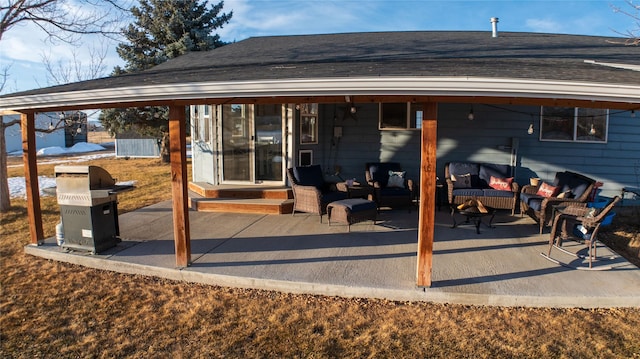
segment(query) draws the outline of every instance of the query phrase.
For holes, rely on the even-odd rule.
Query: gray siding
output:
[[[607,197],[618,195],[623,187],[640,187],[640,121],[628,112],[610,111],[608,143],[545,142],[539,140],[539,106],[507,106],[473,105],[475,119],[469,122],[467,115],[471,107],[467,104],[440,104],[438,110],[437,175],[443,178],[445,163],[451,161],[470,161],[509,164],[512,160],[512,144],[518,150],[513,158],[516,165],[515,180],[522,185],[527,184],[530,177],[539,177],[544,181],[553,181],[555,172],[569,170],[581,173],[604,183],[601,195]],[[302,149],[313,150],[313,162],[322,166],[328,181],[352,178],[364,181],[364,163],[379,161],[393,161],[401,163],[410,178],[419,181],[420,151],[420,130],[378,130],[378,104],[357,104],[358,111],[354,117],[344,115],[346,104],[326,104],[319,107],[319,139],[317,144],[299,145],[299,123],[297,118],[294,125],[294,164],[298,159],[298,151]],[[212,150],[194,146],[194,153],[200,153],[204,157],[194,159],[194,180],[211,182],[213,158]],[[333,138],[333,126],[342,126],[342,138]],[[530,123],[534,123],[535,133],[529,136],[526,131]],[[342,169],[337,177],[334,169],[338,166]],[[151,149],[158,151],[155,142]],[[640,202],[625,200],[627,204]],[[119,139],[117,149],[122,149]]]
[[[511,147],[514,143],[517,149],[515,178],[518,183],[527,185],[530,177],[538,177],[546,181],[553,181],[555,172],[569,170],[581,173],[604,183],[601,195],[607,197],[619,195],[623,186],[640,187],[640,122],[628,112],[610,111],[608,143],[545,142],[539,140],[539,106],[507,106],[473,105],[475,120],[469,121],[466,116],[472,106],[465,104],[440,104],[438,111],[437,173],[441,179],[444,175],[444,163],[451,161],[471,161],[509,164],[512,158]],[[419,180],[420,152],[420,131],[413,130],[393,131],[382,131],[378,129],[378,106],[374,104],[358,105],[357,120],[343,116],[344,105],[321,105],[320,137],[317,145],[297,146],[301,148],[314,150],[314,163],[323,165],[328,180],[338,180],[331,170],[337,165],[342,168],[341,177],[364,180],[364,163],[375,161],[399,161],[412,179]],[[333,139],[333,126],[343,126],[343,138]],[[534,123],[535,133],[528,136],[527,129],[530,123]]]
[[[314,147],[314,163],[322,165],[326,172],[333,174],[332,170],[336,165],[342,168],[340,176],[345,179],[350,178],[355,178],[359,181],[364,181],[365,162],[391,161],[400,162],[410,178],[418,180],[420,163],[420,130],[388,130],[382,131],[378,129],[378,104],[357,104],[357,112],[354,117],[344,116],[345,104],[321,106],[321,124],[319,144]],[[339,139],[333,139],[333,126],[342,126],[343,137]],[[328,180],[340,179],[329,175]]]

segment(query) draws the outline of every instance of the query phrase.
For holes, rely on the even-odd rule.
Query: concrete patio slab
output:
[[[480,305],[548,307],[640,307],[640,269],[603,246],[598,249],[599,260],[594,265],[613,269],[598,271],[582,271],[554,263],[539,255],[548,249],[548,234],[538,235],[538,228],[531,219],[501,213],[493,220],[494,228],[482,227],[479,235],[473,225],[462,225],[452,230],[451,216],[445,211],[436,212],[432,286],[428,288],[416,288],[417,213],[398,210],[380,212],[376,225],[367,221],[352,225],[349,234],[346,225],[337,224],[327,225],[326,215],[321,224],[318,216],[298,213],[294,216],[189,212],[191,229],[192,265],[186,268],[176,268],[175,263],[171,207],[171,202],[164,202],[119,216],[122,241],[117,247],[96,255],[80,252],[65,252],[55,244],[55,239],[48,239],[43,246],[26,246],[26,252],[38,256],[95,268],[210,284],[325,295],[383,298],[394,300],[426,301]],[[586,261],[555,250],[553,257],[571,266],[585,266]],[[567,250],[583,253],[587,248],[577,243],[565,243]]]

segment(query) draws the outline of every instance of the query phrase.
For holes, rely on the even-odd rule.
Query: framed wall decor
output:
[[[313,151],[311,150],[299,150],[299,153],[298,166],[308,166],[313,164]]]

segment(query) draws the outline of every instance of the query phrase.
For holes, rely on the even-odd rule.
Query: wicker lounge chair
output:
[[[415,196],[414,185],[413,180],[407,178],[399,163],[391,162],[379,162],[375,163],[366,163],[365,176],[367,184],[373,188],[374,195],[373,198],[379,207],[388,206],[388,207],[407,206],[410,211],[413,204],[413,200]],[[389,179],[392,177],[391,173],[400,178],[395,182]]]
[[[294,215],[296,211],[317,214],[320,216],[320,222],[322,222],[322,216],[326,211],[327,205],[332,202],[348,198],[348,193],[345,191],[338,191],[335,184],[331,183],[325,181],[323,175],[320,165],[312,165],[308,166],[295,167],[287,169],[287,175],[293,191],[294,199],[294,203],[292,215]]]

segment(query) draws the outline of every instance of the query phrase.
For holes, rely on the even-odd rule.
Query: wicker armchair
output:
[[[367,163],[365,170],[365,177],[367,184],[373,188],[374,195],[373,198],[379,207],[386,206],[390,207],[407,206],[410,211],[413,204],[413,200],[415,196],[414,181],[403,176],[400,184],[393,185],[390,181],[390,172],[403,173],[400,163],[390,162],[378,162],[376,163]]]
[[[294,204],[292,214],[293,216],[296,211],[317,214],[320,216],[320,222],[322,222],[322,216],[326,211],[327,205],[332,202],[348,198],[348,193],[345,191],[338,191],[335,184],[325,182],[320,165],[313,165],[311,166],[305,166],[289,168],[287,174],[294,196]]]
[[[596,181],[580,174],[568,171],[556,173],[555,179],[552,186],[557,188],[557,193],[549,197],[545,197],[538,194],[540,189],[544,182],[541,181],[537,186],[529,185],[523,186],[520,195],[521,215],[527,214],[539,224],[541,235],[544,227],[551,225],[553,208],[558,205],[584,207],[593,191]]]

